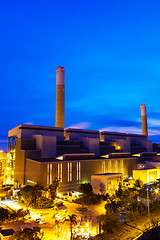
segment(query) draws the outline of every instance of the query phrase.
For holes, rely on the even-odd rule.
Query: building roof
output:
[[[110,176],[118,175],[122,175],[122,173],[104,173],[100,174],[92,174],[92,176],[96,176],[94,175],[99,176],[108,176],[112,175]]]
[[[20,130],[21,129],[29,129],[38,130],[53,131],[64,131],[64,129],[59,127],[54,127],[42,126],[34,125],[22,124],[18,126]]]
[[[139,169],[135,169],[132,171],[140,171],[145,170],[149,170],[158,169],[156,167],[148,166],[144,167],[146,168]]]
[[[70,132],[81,133],[86,133],[95,134],[99,134],[99,131],[93,130],[77,129],[75,128],[69,128],[65,129],[66,132]]]

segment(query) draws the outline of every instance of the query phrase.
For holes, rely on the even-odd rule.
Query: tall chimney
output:
[[[146,109],[146,105],[144,104],[142,105],[141,106],[141,114],[142,128],[142,133],[144,136],[145,134],[148,141],[148,133],[147,120]]]
[[[65,72],[64,67],[59,66],[57,69],[56,74],[56,114],[55,127],[60,127],[65,128]]]

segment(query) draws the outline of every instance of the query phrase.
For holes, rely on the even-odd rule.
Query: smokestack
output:
[[[141,104],[141,114],[142,128],[142,133],[144,136],[145,134],[148,141],[148,132],[147,121],[146,106],[144,103],[142,106]]]
[[[65,96],[65,72],[64,67],[59,66],[57,69],[56,74],[56,114],[55,127],[60,127],[65,128]]]

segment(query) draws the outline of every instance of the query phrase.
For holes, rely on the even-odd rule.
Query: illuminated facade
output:
[[[101,194],[105,195],[106,193],[113,194],[114,194],[117,189],[118,189],[119,183],[123,184],[122,183],[123,178],[122,173],[105,173],[101,174],[95,174],[91,176],[91,183],[93,190],[94,193],[97,194]]]
[[[135,153],[136,151],[145,150],[151,150],[151,142],[146,140],[145,136],[141,135],[125,134],[119,133],[103,132],[87,130],[69,129],[64,130],[63,128],[47,127],[23,124],[9,131],[8,136],[9,144],[11,151],[15,150],[15,182],[17,186],[21,186],[29,184],[40,184],[46,187],[51,184],[56,176],[60,181],[60,187],[61,191],[70,190],[76,190],[80,183],[91,182],[91,175],[97,174],[114,173],[122,174],[123,178],[132,176],[132,170],[137,168],[137,156],[132,156],[131,152]]]
[[[1,151],[0,152],[0,185],[7,184],[14,184],[14,171],[15,155],[15,150],[12,150],[6,154],[5,152]]]
[[[153,168],[149,167],[151,168],[147,168],[141,169],[133,170],[133,178],[135,179],[139,179],[144,183],[150,183],[157,182],[157,178],[158,180],[160,175],[160,170],[156,168],[152,167]]]

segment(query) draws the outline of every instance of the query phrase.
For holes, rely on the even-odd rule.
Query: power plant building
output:
[[[91,176],[97,174],[116,173],[114,174],[122,173],[123,179],[132,176],[132,170],[137,168],[138,156],[132,156],[136,153],[145,151],[147,153],[152,151],[152,143],[146,140],[145,136],[141,135],[107,132],[103,132],[87,130],[69,129],[64,130],[63,128],[36,126],[23,124],[13,129],[8,132],[8,138],[9,142],[13,143],[12,138],[16,138],[15,146],[9,144],[10,147],[15,147],[15,181],[18,187],[29,184],[39,184],[45,187],[49,186],[56,177],[60,180],[60,191],[63,192],[77,189],[80,183],[91,182]]]
[[[96,180],[98,175],[100,179],[109,182],[114,182],[133,176],[133,170],[136,170],[139,163],[147,158],[148,161],[160,161],[160,155],[159,157],[156,152],[160,152],[160,146],[149,141],[148,140],[146,109],[145,105],[141,105],[142,127],[142,134],[131,134],[111,132],[74,129],[72,128],[65,129],[65,73],[64,68],[58,66],[56,74],[56,118],[55,127],[38,126],[32,125],[22,124],[12,129],[8,133],[8,151],[15,149],[15,172],[14,179],[17,187],[23,186],[29,184],[39,184],[45,187],[49,186],[56,177],[60,180],[60,192],[64,192],[78,189],[79,184],[87,182],[91,182],[91,178]],[[107,184],[107,188],[103,188],[105,192],[112,188]],[[156,154],[152,154],[154,150]]]

